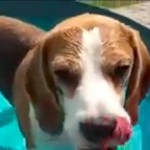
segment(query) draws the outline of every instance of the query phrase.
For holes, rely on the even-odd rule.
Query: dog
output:
[[[24,22],[19,19],[11,18],[13,17],[4,16],[0,16],[0,88],[3,95],[13,104],[12,97],[12,87],[14,75],[17,68],[21,62],[23,58],[27,52],[29,50],[35,45],[38,40],[38,36],[39,37],[43,35],[45,31],[35,26],[28,23]]]
[[[146,47],[142,40],[139,32],[124,24],[119,21],[109,17],[97,14],[86,13],[71,17],[59,23],[50,31],[41,38],[36,46],[29,51],[17,69],[15,76],[13,87],[13,98],[15,103],[17,115],[19,122],[20,128],[27,142],[27,149],[44,150],[44,145],[50,146],[54,142],[61,143],[62,139],[66,143],[68,139],[74,144],[76,149],[82,150],[93,149],[112,149],[118,145],[124,144],[130,139],[132,132],[132,125],[136,124],[138,120],[138,105],[141,99],[143,99],[148,90],[150,81],[150,56]]]

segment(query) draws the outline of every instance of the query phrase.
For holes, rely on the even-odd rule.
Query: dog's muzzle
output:
[[[131,129],[132,129],[130,124],[129,124],[125,118],[120,117],[116,118],[108,117],[100,117],[97,119],[93,119],[93,118],[86,120],[82,122],[80,122],[79,128],[81,133],[86,140],[92,143],[107,143],[112,140],[118,143],[116,144],[123,144],[127,141],[128,141],[131,135]]]

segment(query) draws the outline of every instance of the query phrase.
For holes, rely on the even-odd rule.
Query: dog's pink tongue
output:
[[[127,142],[130,138],[132,131],[132,126],[128,123],[126,119],[122,117],[118,117],[117,120],[117,125],[115,130],[114,131],[113,135],[101,143],[102,149],[103,150],[107,150],[108,144],[112,142],[110,141],[114,141],[113,144],[114,142],[118,145],[126,144],[124,143]]]
[[[122,117],[118,117],[117,120],[117,125],[115,130],[113,134],[114,140],[115,138],[119,145],[125,144],[124,143],[129,140],[132,132],[132,128],[131,124],[128,123],[126,119]]]

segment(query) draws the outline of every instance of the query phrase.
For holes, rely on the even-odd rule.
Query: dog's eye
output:
[[[58,80],[62,82],[63,83],[69,85],[67,84],[71,85],[69,84],[75,84],[78,80],[78,75],[75,73],[67,69],[58,69],[60,70],[55,70],[54,74],[57,76]]]
[[[117,78],[124,79],[124,78],[128,73],[129,69],[129,65],[120,65],[115,68],[115,72],[114,73]]]
[[[58,78],[60,80],[64,82],[68,82],[71,77],[71,74],[68,70],[64,69],[62,70],[57,70],[54,72],[55,74]]]

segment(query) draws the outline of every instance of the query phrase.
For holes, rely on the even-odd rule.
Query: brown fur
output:
[[[38,40],[39,37],[43,35],[44,31],[34,26],[14,18],[4,16],[0,16],[0,88],[5,97],[9,100],[12,101],[12,85],[15,71],[23,58],[29,49],[30,49],[35,45]]]
[[[120,32],[125,33],[121,36],[130,44],[125,50],[124,46],[127,46],[121,43],[117,50],[118,50],[123,47],[126,52],[130,55],[132,55],[132,51],[133,53],[135,58],[134,62],[134,66],[133,70],[128,87],[128,92],[126,108],[130,115],[132,119],[132,123],[134,124],[137,122],[138,116],[138,106],[139,102],[143,99],[145,95],[148,91],[150,84],[150,56],[147,49],[140,36],[140,32],[139,34],[138,31],[134,30],[131,28],[118,21],[108,17],[104,16],[86,13],[81,15],[69,18],[57,25],[54,29],[58,29],[69,28],[76,26],[77,26],[88,29],[92,28],[94,26],[99,26],[101,30],[105,35],[102,37],[106,37],[108,38],[107,34],[109,33],[111,29],[114,29],[113,35],[108,39],[115,45],[115,40],[117,41],[117,36]],[[108,58],[112,56],[108,56],[106,60],[113,60]],[[134,51],[133,51],[128,47],[131,46]],[[118,36],[119,39],[121,37],[119,36]],[[114,40],[114,44],[113,41],[112,40]],[[104,29],[105,31],[102,30]]]
[[[137,123],[138,117],[138,105],[144,98],[147,93],[150,86],[150,56],[148,51],[145,45],[142,41],[138,32],[132,32],[133,35],[131,39],[131,43],[134,51],[134,65],[132,71],[131,77],[130,78],[128,87],[127,92],[127,99],[126,108],[130,115],[132,119],[132,124],[133,124]]]
[[[29,107],[29,101],[33,103],[35,107],[35,111],[37,109],[39,110],[37,116],[37,118],[40,124],[43,128],[46,128],[47,132],[51,133],[52,134],[57,134],[57,130],[62,129],[62,117],[60,117],[60,111],[57,93],[57,89],[55,86],[53,79],[52,73],[50,69],[51,65],[50,63],[54,58],[55,54],[58,50],[60,54],[60,46],[64,47],[68,41],[69,39],[65,33],[66,32],[59,33],[59,34],[54,32],[45,36],[32,50],[30,50],[26,56],[17,70],[15,78],[14,87],[14,100],[17,112],[17,113],[22,131],[27,140],[27,146],[31,148],[34,147],[34,142],[32,141],[32,137],[30,131]]]
[[[67,61],[74,68],[74,62],[78,60],[76,53],[79,49],[80,43],[80,38],[81,28],[90,29],[97,26],[98,27],[106,29],[107,32],[103,32],[103,38],[112,29],[116,32],[107,40],[109,41],[117,38],[117,33],[121,33],[124,41],[126,40],[126,42],[122,42],[118,45],[117,41],[113,41],[115,46],[118,46],[117,49],[119,54],[119,49],[123,47],[124,55],[129,56],[133,59],[134,65],[128,87],[129,88],[127,104],[127,110],[131,117],[133,124],[137,122],[137,112],[138,102],[143,98],[147,91],[149,86],[150,80],[148,77],[150,74],[150,58],[148,52],[141,39],[139,35],[134,30],[115,20],[110,18],[98,15],[90,14],[83,14],[83,15],[71,18],[59,24],[49,33],[28,53],[23,61],[19,67],[16,73],[14,85],[14,97],[17,113],[22,131],[27,139],[27,143],[30,148],[34,147],[34,143],[31,134],[29,114],[29,103],[32,103],[36,112],[37,119],[42,127],[46,129],[50,133],[55,134],[60,126],[62,126],[62,120],[61,111],[59,105],[59,99],[57,93],[57,88],[55,83],[54,72],[51,70],[52,68],[53,61],[56,55],[63,55]],[[68,53],[65,46],[70,44],[72,46],[66,47],[72,50]],[[111,55],[106,58],[111,61]],[[71,43],[75,41],[75,43]],[[125,45],[122,44],[126,43]]]

